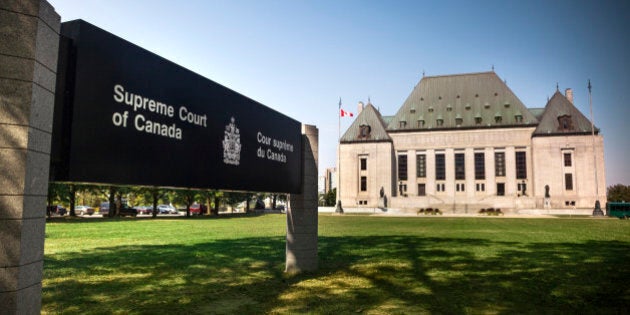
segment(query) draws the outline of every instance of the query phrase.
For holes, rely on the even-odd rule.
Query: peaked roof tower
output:
[[[546,105],[539,124],[534,133],[534,136],[548,136],[574,134],[591,134],[591,123],[561,92],[556,91]],[[595,127],[595,133],[598,134],[599,129]]]
[[[391,137],[387,134],[383,118],[370,102],[368,103],[340,139],[340,142],[344,143],[367,142],[390,142],[392,141]]]

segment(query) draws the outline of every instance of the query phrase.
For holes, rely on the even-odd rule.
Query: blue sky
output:
[[[630,1],[361,1],[237,1],[49,0],[64,21],[83,19],[138,45],[304,123],[316,125],[320,130],[319,157],[320,172],[335,165],[338,130],[338,102],[341,97],[345,109],[356,113],[357,103],[368,99],[386,115],[394,115],[425,72],[427,76],[495,70],[527,107],[543,107],[558,85],[561,91],[572,87],[576,106],[589,118],[587,80],[591,79],[595,123],[604,134],[607,186],[619,183],[630,185],[630,103],[630,12]],[[351,118],[342,118],[342,133],[351,123]]]

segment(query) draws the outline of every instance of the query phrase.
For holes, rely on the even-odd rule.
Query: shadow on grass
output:
[[[630,307],[630,277],[628,244],[621,242],[590,242],[582,244],[500,242],[482,239],[444,238],[427,238],[403,236],[385,236],[351,237],[319,237],[320,271],[294,276],[284,274],[284,237],[273,237],[227,240],[182,246],[166,245],[113,246],[80,253],[49,255],[45,257],[44,312],[67,313],[227,314],[294,313],[460,313],[625,313]]]

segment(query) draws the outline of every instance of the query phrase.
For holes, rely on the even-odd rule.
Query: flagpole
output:
[[[592,215],[595,216],[603,216],[604,214],[601,208],[599,197],[599,188],[597,168],[597,156],[595,148],[595,139],[594,124],[594,120],[592,102],[592,98],[591,89],[592,87],[589,78],[588,83],[589,102],[590,110],[591,122],[592,140],[592,144],[594,165],[595,187],[596,194],[596,198],[595,205]]]
[[[340,146],[340,142],[341,138],[340,133],[340,126],[341,110],[341,106],[342,102],[340,97],[339,102],[339,106],[337,114],[338,116],[338,141],[337,156],[338,154],[337,161],[337,179],[336,202],[336,206],[335,213],[343,214],[343,210],[341,202],[340,193],[341,181],[340,158],[341,149]]]

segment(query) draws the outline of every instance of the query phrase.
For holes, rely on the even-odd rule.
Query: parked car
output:
[[[54,205],[52,206],[47,206],[47,215],[51,215],[54,214],[62,216],[66,214],[67,211],[66,210],[63,206],[59,205]]]
[[[102,202],[99,208],[99,213],[103,215],[103,216],[107,216],[109,213],[109,202]]]
[[[191,215],[200,215],[207,212],[207,207],[204,205],[196,203],[194,203],[189,207],[189,211]]]
[[[172,206],[164,204],[160,205],[158,205],[158,213],[161,214],[176,214],[178,213],[177,209]]]
[[[120,208],[119,215],[124,216],[137,216],[138,213],[136,209],[134,208],[129,207],[126,203],[123,203]],[[102,202],[101,205],[98,212],[105,216],[109,214],[110,206],[109,202]]]
[[[128,206],[129,205],[123,204],[120,209],[119,214],[121,216],[129,216],[136,217],[138,213],[136,209]]]
[[[94,214],[95,210],[94,208],[88,206],[82,205],[78,205],[80,206],[75,206],[75,214],[81,216],[86,215],[84,214],[90,215],[90,216]]]
[[[152,214],[152,210],[153,210],[151,206],[145,206],[142,205],[134,207],[136,210],[138,215],[139,214]]]

